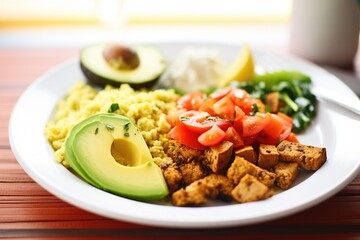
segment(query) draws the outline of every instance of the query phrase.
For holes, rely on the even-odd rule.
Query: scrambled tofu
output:
[[[326,160],[326,149],[318,147],[310,146],[298,143],[291,142],[284,140],[277,147],[279,154],[279,160],[286,162],[294,162],[298,163],[300,167],[306,170],[317,170],[323,165]]]

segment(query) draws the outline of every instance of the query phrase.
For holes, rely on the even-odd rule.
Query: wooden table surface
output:
[[[360,239],[360,174],[346,187],[334,196],[316,206],[297,214],[280,219],[255,225],[238,227],[215,229],[179,229],[157,228],[108,219],[85,211],[71,205],[50,194],[30,178],[19,165],[11,150],[8,137],[8,123],[12,109],[22,92],[38,77],[52,67],[78,54],[78,49],[0,49],[0,237],[15,239],[31,238],[36,239],[58,239],[66,237],[68,239],[103,239],[104,237],[130,239],[232,239],[238,238],[247,239],[291,239]]]

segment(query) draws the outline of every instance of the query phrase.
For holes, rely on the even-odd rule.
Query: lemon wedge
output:
[[[242,48],[239,54],[235,60],[227,69],[222,77],[219,82],[219,87],[222,88],[230,84],[231,81],[245,81],[250,80],[255,76],[254,63],[251,51],[248,45],[246,43]]]

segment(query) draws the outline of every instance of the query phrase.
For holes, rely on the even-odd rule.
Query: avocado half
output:
[[[108,64],[103,56],[103,52],[107,45],[108,44],[97,44],[82,49],[80,53],[80,66],[83,73],[89,81],[99,86],[103,87],[107,85],[111,85],[117,87],[124,83],[128,84],[135,89],[146,87],[150,87],[155,83],[166,68],[166,64],[163,55],[157,48],[150,46],[136,46],[132,48],[138,53],[140,64],[136,69],[117,69]]]
[[[86,181],[96,187],[116,194],[125,197],[138,200],[148,201],[161,199],[168,194],[168,190],[167,185],[161,170],[158,165],[154,163],[153,159],[144,139],[138,129],[131,123],[129,119],[123,116],[110,113],[106,114],[97,114],[90,117],[77,124],[70,132],[68,137],[65,142],[65,158],[74,171]]]

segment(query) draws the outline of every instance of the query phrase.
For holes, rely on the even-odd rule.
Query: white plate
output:
[[[79,67],[79,59],[74,59],[49,72],[33,83],[24,93],[18,101],[13,111],[10,122],[9,133],[12,149],[19,163],[32,178],[51,193],[68,202],[78,207],[100,215],[115,219],[148,225],[168,227],[187,227],[191,228],[206,227],[219,227],[252,224],[285,216],[308,208],[328,198],[346,186],[358,173],[360,169],[360,150],[357,139],[360,128],[360,118],[333,105],[320,103],[318,114],[311,127],[304,133],[299,136],[301,142],[317,146],[323,146],[327,148],[328,160],[321,169],[313,173],[302,173],[295,186],[266,200],[243,204],[234,204],[189,208],[140,202],[123,198],[97,189],[86,183],[59,164],[53,158],[53,152],[44,135],[44,127],[51,117],[57,102],[63,97],[76,81],[84,79]],[[356,98],[355,94],[333,75],[314,65],[288,56],[281,56],[268,52],[253,49],[257,70],[264,70],[289,69],[298,70],[311,76],[315,85],[336,91],[349,97]],[[225,60],[231,60],[239,50],[240,46],[216,44],[209,44],[161,43],[156,45],[162,49],[168,62],[174,59],[185,46],[205,46],[218,48]]]

